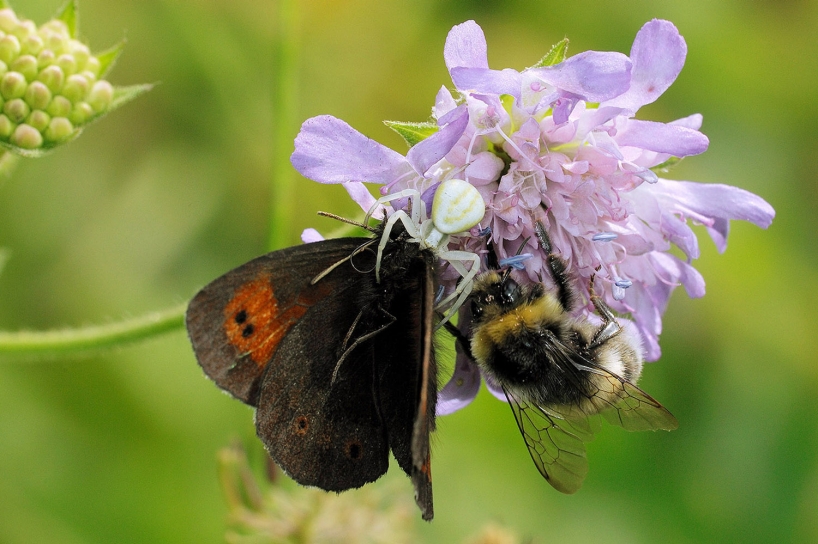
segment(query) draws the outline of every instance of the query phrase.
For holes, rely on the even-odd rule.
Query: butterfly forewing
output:
[[[205,372],[218,386],[245,403],[256,405],[262,375],[278,346],[293,326],[306,315],[317,302],[353,286],[361,279],[359,274],[336,276],[335,283],[321,282],[314,286],[310,285],[312,278],[333,264],[348,257],[361,243],[361,239],[345,238],[292,247],[259,257],[227,273],[204,287],[191,301],[186,314],[187,329],[197,359]]]

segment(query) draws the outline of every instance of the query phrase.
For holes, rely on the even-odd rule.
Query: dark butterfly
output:
[[[434,429],[437,394],[437,372],[432,341],[435,295],[437,282],[435,251],[414,241],[399,222],[389,229],[379,262],[375,247],[382,239],[384,228],[375,229],[373,238],[346,238],[321,241],[272,252],[236,268],[203,288],[191,301],[186,316],[188,332],[199,364],[216,384],[236,398],[256,408],[256,432],[273,459],[298,483],[338,492],[373,482],[387,471],[390,449],[415,486],[416,501],[426,521],[434,517],[430,465],[430,432]]]

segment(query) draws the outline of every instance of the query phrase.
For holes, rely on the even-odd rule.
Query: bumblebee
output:
[[[572,286],[565,261],[554,252],[544,226],[538,221],[535,230],[555,286],[551,291],[542,284],[520,285],[510,277],[511,267],[505,270],[491,269],[475,279],[471,299],[472,318],[470,352],[486,376],[504,391],[531,456],[539,471],[552,486],[563,493],[574,493],[579,489],[588,470],[585,445],[599,429],[599,415],[611,423],[629,430],[674,430],[679,425],[674,416],[658,402],[635,385],[643,365],[641,338],[634,325],[628,321],[618,322],[612,311],[594,289],[594,275],[590,281],[590,300],[601,320],[601,325],[574,315],[579,297]]]

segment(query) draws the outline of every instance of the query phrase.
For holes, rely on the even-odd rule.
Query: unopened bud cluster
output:
[[[87,46],[70,37],[68,26],[61,20],[51,20],[38,28],[31,20],[19,20],[11,9],[0,9],[0,127],[0,140],[25,149],[37,149],[46,144],[59,142],[70,137],[78,127],[107,110],[112,103],[114,90],[109,82],[98,79],[101,68],[100,60],[92,55]]]

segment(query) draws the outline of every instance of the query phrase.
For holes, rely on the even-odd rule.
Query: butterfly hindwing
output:
[[[380,477],[388,468],[388,439],[376,392],[376,360],[373,344],[365,341],[352,349],[341,362],[341,357],[355,338],[347,338],[355,323],[359,310],[372,308],[368,301],[377,296],[372,275],[355,272],[347,262],[318,282],[337,283],[336,276],[350,274],[358,279],[352,289],[346,289],[316,303],[282,341],[263,378],[256,416],[257,433],[276,462],[297,482],[331,491],[340,491],[359,487]],[[332,379],[337,366],[337,375]]]

